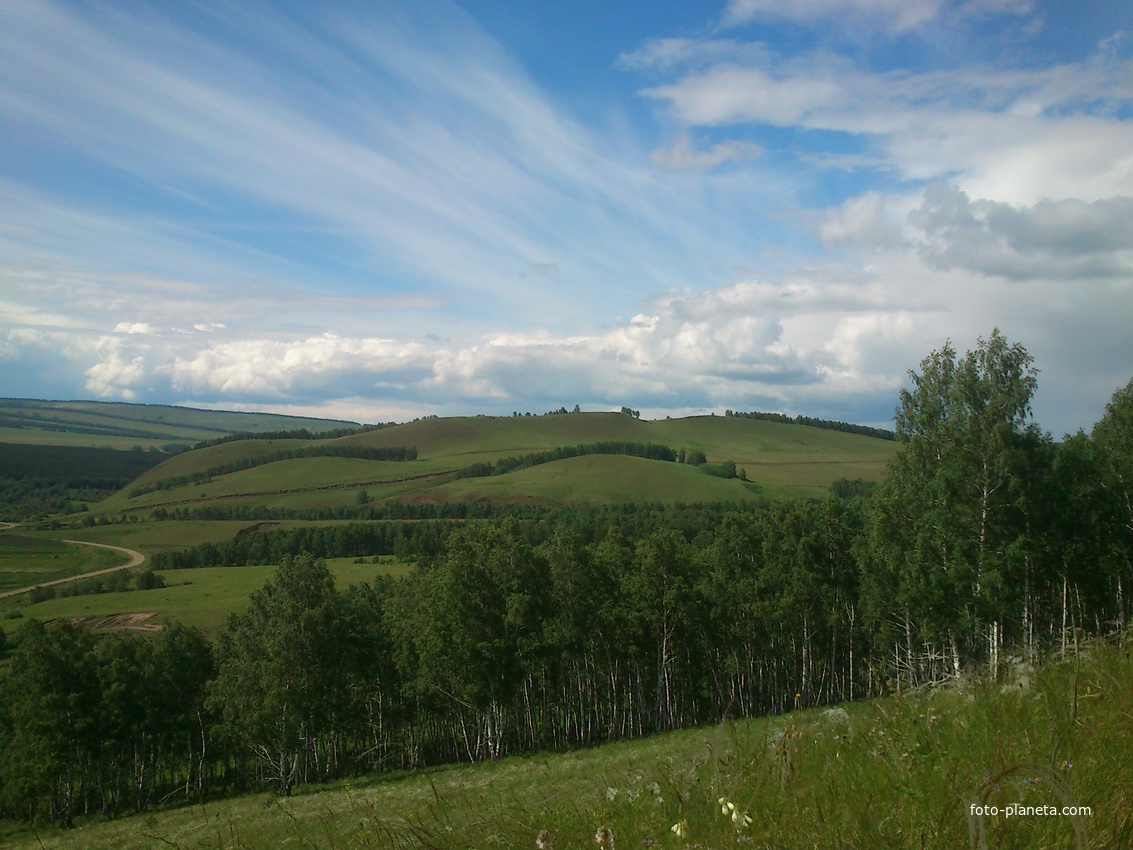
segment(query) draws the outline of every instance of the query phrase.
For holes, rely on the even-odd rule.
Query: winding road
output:
[[[132,568],[141,565],[145,560],[145,555],[137,551],[123,547],[105,544],[70,539],[66,539],[61,542],[104,549],[121,553],[129,558],[128,562],[118,566],[39,583],[0,593],[0,599],[29,592],[38,587],[52,586]],[[0,523],[1,527],[10,528],[15,527],[15,523]]]

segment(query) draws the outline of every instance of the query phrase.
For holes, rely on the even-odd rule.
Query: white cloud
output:
[[[761,146],[748,142],[730,140],[714,144],[707,149],[697,149],[687,133],[679,133],[669,147],[655,150],[651,155],[652,160],[660,167],[677,170],[708,170],[728,162],[735,162],[756,159],[762,154]]]
[[[833,18],[857,17],[876,21],[890,33],[899,33],[922,25],[934,19],[944,4],[942,0],[795,0],[785,3],[774,0],[730,0],[724,14],[724,25],[733,26],[756,19],[783,18],[805,23],[812,23]]]
[[[923,205],[908,217],[921,236],[920,254],[931,264],[944,268],[960,268],[1015,280],[1034,279],[1085,281],[1101,277],[1133,277],[1133,197],[1122,196],[1086,203],[1077,199],[1045,200],[1026,208],[989,200],[971,201],[967,194],[952,186],[936,185],[926,190]]]
[[[948,20],[979,19],[997,16],[1029,16],[1034,10],[1033,0],[916,0],[796,0],[787,4],[774,0],[730,0],[723,15],[723,26],[736,26],[757,20],[784,19],[807,25],[832,25],[844,28],[866,24],[895,36],[924,29],[929,25],[938,25],[942,18]]]
[[[140,334],[153,334],[158,332],[156,327],[150,323],[142,322],[120,322],[114,329],[114,333],[121,333],[133,335]]]
[[[818,228],[820,237],[825,244],[853,246],[866,249],[897,248],[907,244],[907,240],[890,207],[890,200],[877,191],[871,191],[849,199],[843,205],[824,214]]]
[[[642,95],[668,104],[673,116],[686,127],[768,127],[847,134],[866,146],[868,154],[845,158],[839,149],[825,150],[810,139],[799,138],[802,157],[825,164],[869,165],[889,169],[905,181],[951,180],[977,195],[1017,203],[1033,203],[1042,197],[1096,200],[1118,194],[1133,194],[1133,124],[1123,117],[1133,102],[1133,61],[1108,58],[1027,70],[969,66],[923,73],[865,70],[845,59],[825,52],[779,60],[770,56],[750,61],[727,60],[685,70],[675,82],[643,89]]]
[[[392,390],[425,376],[430,365],[420,345],[399,343],[388,339],[353,339],[329,333],[323,336],[291,341],[252,339],[218,343],[203,349],[176,356],[168,369],[173,391],[184,394],[218,394],[222,396],[287,398],[298,397],[321,399],[347,394],[350,387],[373,392],[381,388]]]

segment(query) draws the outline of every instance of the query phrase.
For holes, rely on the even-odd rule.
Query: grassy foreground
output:
[[[536,756],[304,789],[288,800],[256,795],[89,825],[66,832],[0,835],[0,846],[16,848],[353,848],[616,847],[1071,848],[1133,847],[1133,762],[1129,748],[1133,714],[1133,648],[1096,645],[1075,658],[1035,671],[1023,666],[998,681],[976,681],[867,702],[686,731],[569,754]],[[1014,813],[1012,806],[1053,807],[1054,814]],[[1063,814],[1067,806],[1088,807],[1087,813]]]

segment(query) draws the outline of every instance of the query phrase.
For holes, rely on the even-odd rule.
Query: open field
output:
[[[638,501],[669,503],[678,502],[738,502],[758,499],[759,487],[735,479],[727,480],[707,475],[690,466],[649,460],[635,457],[591,455],[554,462],[498,476],[466,479],[440,484],[428,491],[428,499],[438,501],[472,501],[485,499],[493,502],[526,501],[566,504],[579,503],[596,503],[603,504]]]
[[[50,401],[23,399],[0,399],[0,442],[72,446],[101,446],[119,449],[160,447],[172,443],[190,444],[234,433],[305,429],[315,432],[353,426],[357,423],[268,414],[215,411],[174,406],[85,401]]]
[[[1095,645],[1080,662],[1072,659],[1037,671],[1022,666],[1000,681],[976,681],[877,700],[683,731],[566,754],[542,755],[357,780],[307,789],[283,800],[257,794],[35,835],[13,832],[3,838],[4,847],[99,850],[306,847],[333,848],[406,848],[533,847],[538,836],[555,847],[743,847],[1112,848],[1133,846],[1133,820],[1128,815],[1133,766],[1127,751],[1133,668],[1128,648]],[[1053,814],[1005,814],[1010,806],[1052,807]],[[594,842],[596,836],[614,835],[607,845]]]
[[[166,617],[211,634],[221,629],[230,613],[240,613],[246,608],[250,594],[263,585],[275,570],[274,566],[208,568],[159,572],[167,585],[163,588],[87,595],[53,599],[19,608],[22,618],[0,620],[0,628],[10,632],[17,630],[22,622],[33,617],[42,620],[105,617],[122,614],[153,613],[150,622],[157,623]],[[381,564],[355,563],[353,559],[331,559],[327,561],[339,588],[371,581],[378,575],[404,575],[410,566],[386,557]]]
[[[616,413],[587,413],[529,417],[464,417],[422,420],[330,440],[246,440],[205,448],[173,457],[138,478],[132,485],[92,508],[95,515],[220,505],[254,505],[292,510],[356,504],[363,489],[369,502],[439,502],[486,499],[498,503],[549,502],[565,503],[743,501],[758,497],[821,495],[837,478],[879,480],[896,446],[892,441],[810,427],[730,417],[704,417],[646,422]],[[710,463],[735,462],[754,486],[708,477],[691,466],[619,456],[576,457],[494,477],[454,480],[457,472],[476,463],[484,464],[557,448],[611,442],[661,444],[676,450],[703,451]],[[311,457],[271,460],[272,455],[305,447],[333,452],[335,447],[416,448],[416,461],[390,461],[343,457]],[[230,471],[233,465],[245,464],[251,467]]]
[[[767,498],[820,496],[839,478],[879,480],[896,445],[891,441],[805,426],[732,417],[709,416],[649,422],[614,412],[520,417],[463,417],[427,419],[329,439],[241,439],[173,455],[85,513],[70,515],[51,536],[127,547],[148,554],[228,542],[261,524],[258,520],[165,519],[171,511],[279,511],[284,517],[304,511],[357,510],[360,505],[468,503],[506,505],[605,505],[632,502],[665,503],[745,503]],[[261,567],[250,572],[204,571],[189,585],[132,593],[48,600],[24,611],[25,616],[96,616],[154,611],[213,630],[264,581]],[[195,437],[215,435],[204,428],[281,426],[279,419],[130,405],[66,404],[47,410],[30,403],[16,411],[27,417],[29,434],[37,417],[53,427],[151,428],[162,432],[162,440],[196,427]],[[710,463],[735,462],[750,481],[714,477],[691,465],[623,455],[582,455],[484,477],[456,478],[457,473],[475,463],[494,464],[510,457],[601,442],[649,443],[704,453]],[[21,562],[0,553],[0,586],[16,587],[118,564],[113,555],[55,544],[51,555]],[[348,451],[415,448],[417,460],[382,460],[336,456],[280,458],[281,453],[310,450],[335,451],[340,445]],[[270,523],[278,530],[313,522],[293,519]],[[185,581],[184,573],[170,574],[171,586]]]
[[[112,567],[123,563],[123,557],[115,552],[70,544],[57,540],[9,532],[0,534],[0,592],[29,585],[43,583]]]

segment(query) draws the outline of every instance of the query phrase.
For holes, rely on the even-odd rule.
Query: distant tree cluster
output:
[[[56,584],[38,586],[28,593],[32,604],[52,599],[109,593],[121,593],[133,590],[144,590],[161,588],[165,586],[164,578],[149,568],[135,575],[128,570],[119,570],[99,576]]]
[[[19,521],[86,510],[86,502],[98,501],[125,487],[133,480],[165,459],[166,455],[156,450],[120,450],[97,447],[74,447],[0,443],[0,520]]]
[[[206,482],[215,477],[246,470],[276,462],[301,458],[326,457],[339,457],[368,460],[389,461],[411,461],[417,459],[417,449],[413,447],[374,447],[338,444],[318,445],[279,450],[240,459],[214,466],[202,471],[168,478],[146,485],[132,488],[128,495],[130,499],[149,493],[190,484]]]
[[[756,411],[744,412],[725,410],[725,417],[735,417],[789,424],[798,424],[822,429],[839,431],[888,440],[896,439],[895,433],[889,430],[838,421],[827,420],[799,415],[793,417],[778,413],[768,413]]]
[[[0,479],[35,479],[61,483],[70,488],[117,489],[165,460],[166,456],[156,449],[127,451],[100,447],[85,447],[0,443]]]
[[[306,428],[252,432],[242,432],[230,434],[197,444],[194,448],[205,448],[235,442],[254,440],[321,440],[336,439],[379,430],[399,424],[391,421],[386,423],[313,431]]]
[[[119,634],[99,636],[65,621],[48,627],[32,619],[20,629],[5,676],[0,677],[0,742],[5,756],[0,761],[0,813],[29,822],[46,821],[69,826],[77,816],[140,811],[176,796],[187,803],[223,786],[223,764],[208,752],[211,722],[205,701],[215,670],[212,648],[198,631],[171,623],[155,636],[144,640]]]
[[[671,448],[660,444],[617,441],[605,441],[595,443],[561,447],[519,456],[511,456],[498,460],[494,463],[477,462],[456,472],[456,479],[497,475],[565,459],[589,455],[619,455],[671,462],[677,461],[677,453]]]

